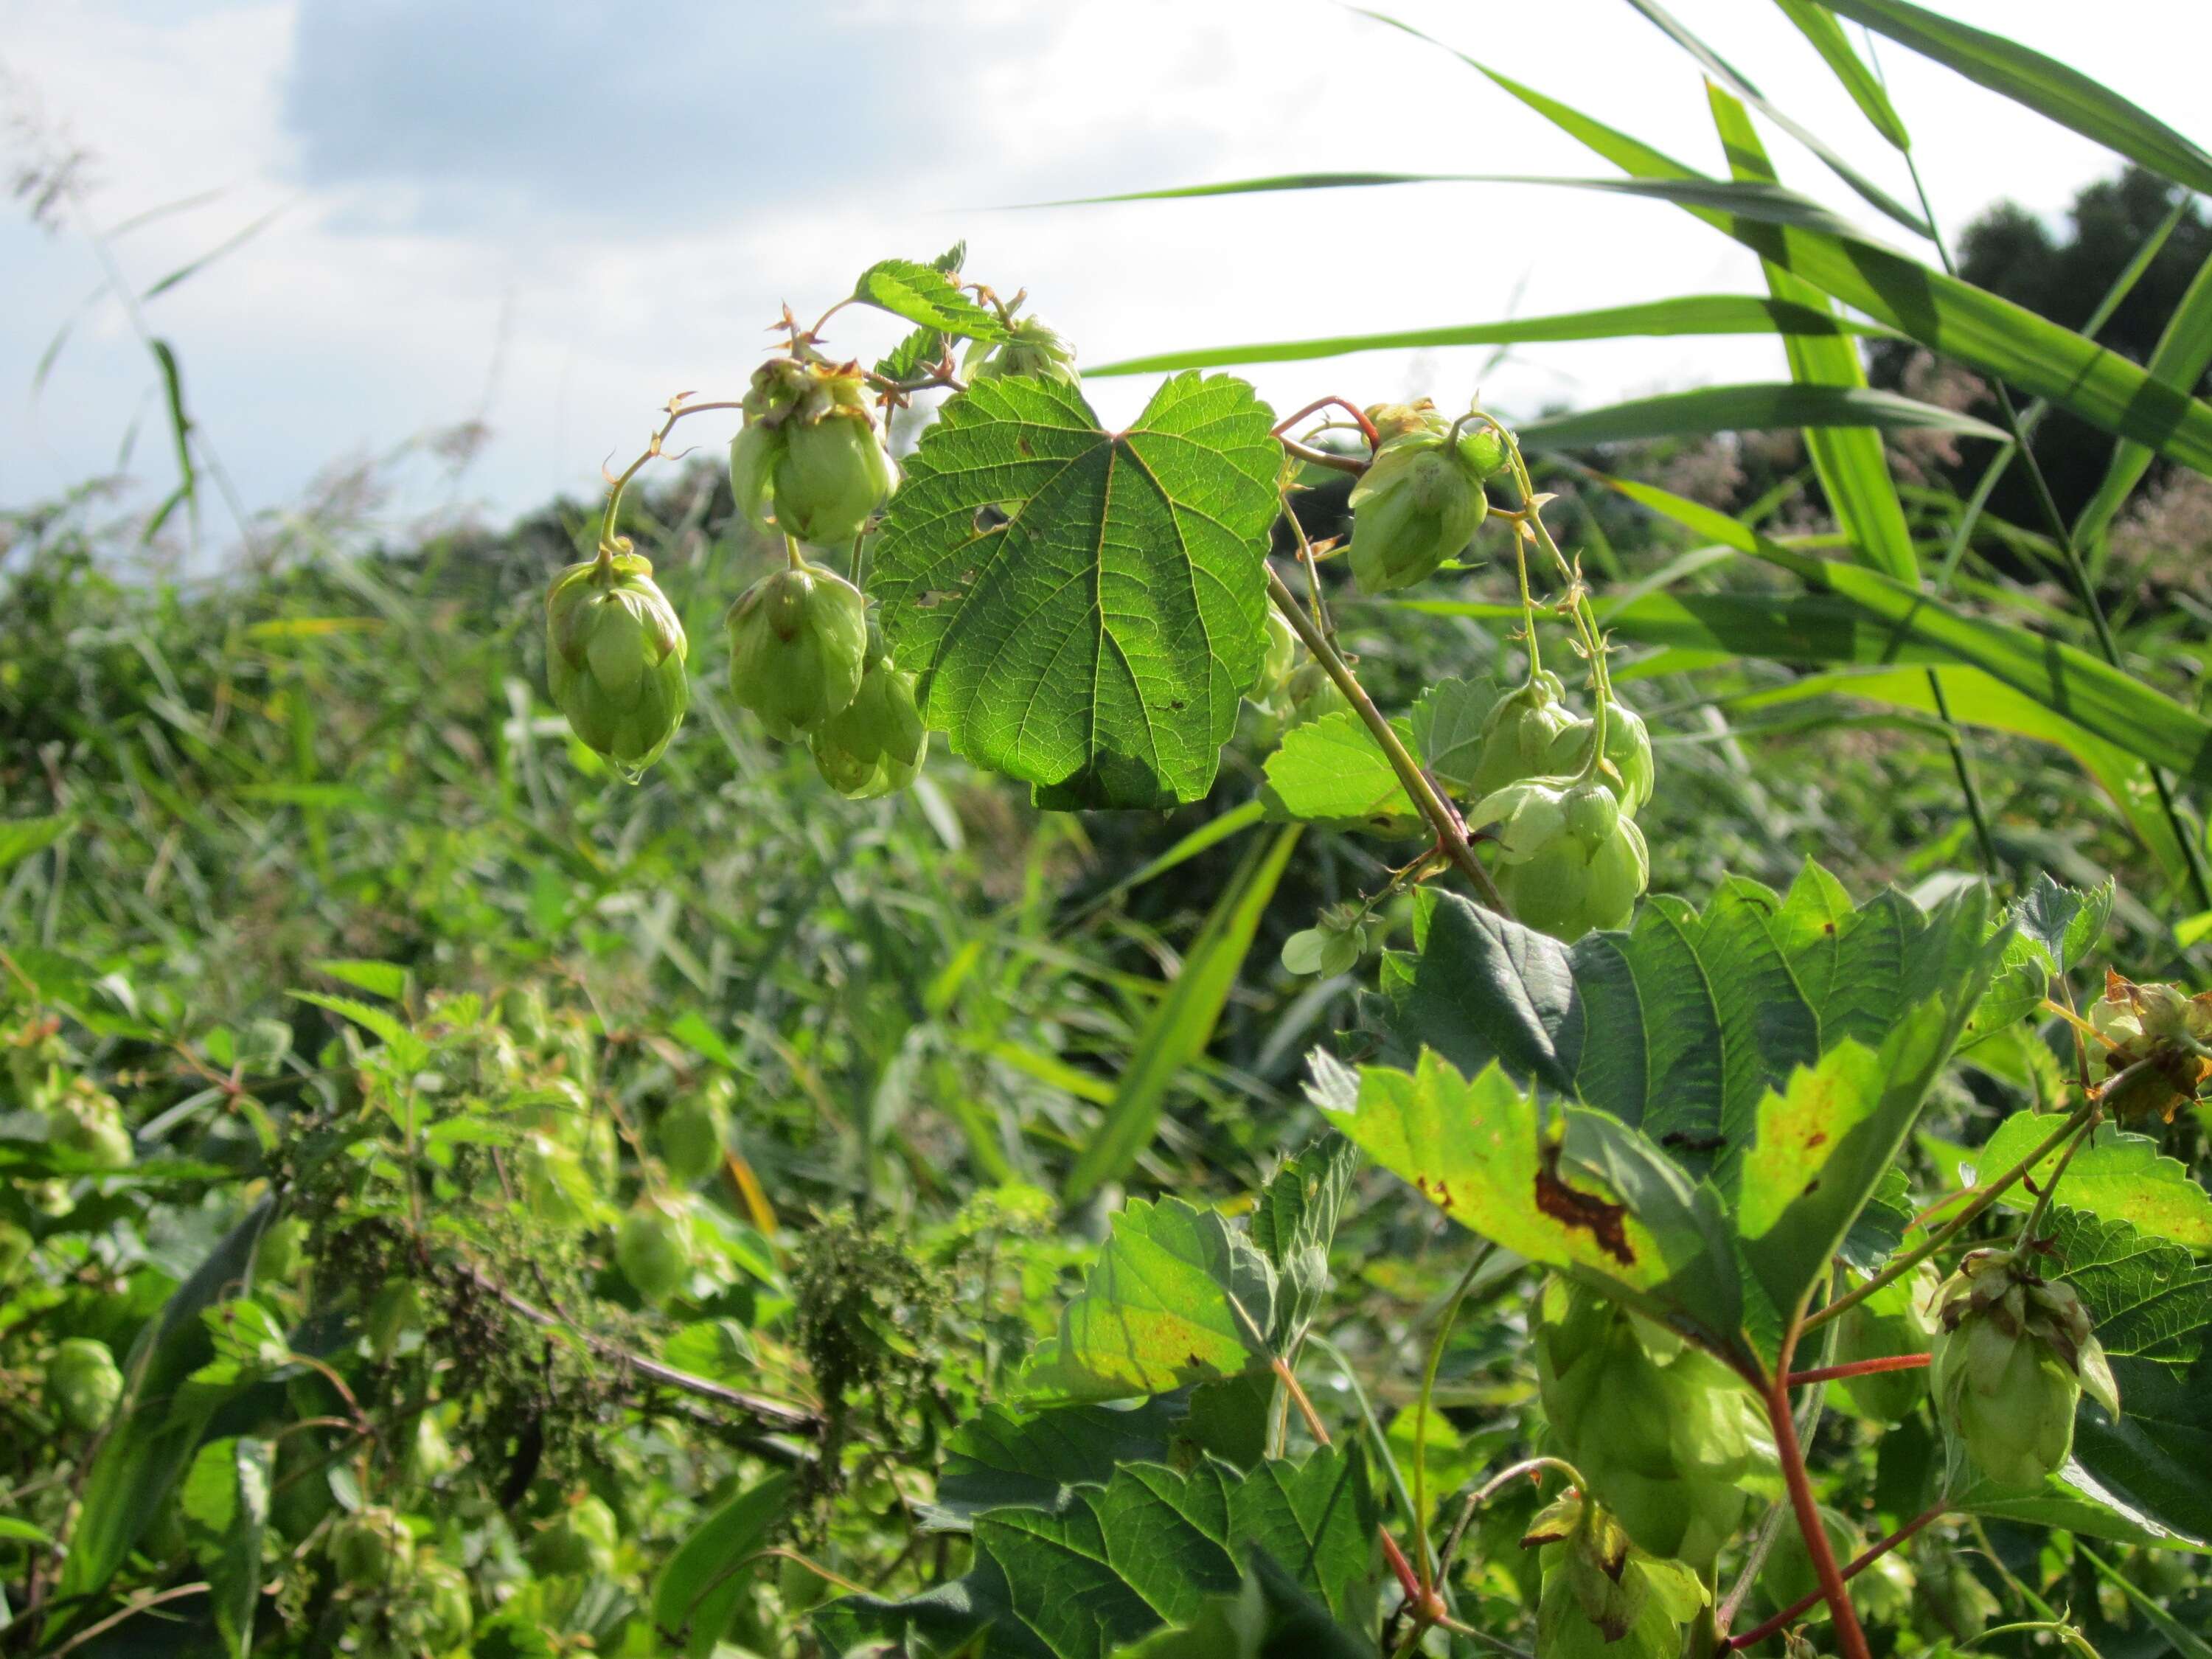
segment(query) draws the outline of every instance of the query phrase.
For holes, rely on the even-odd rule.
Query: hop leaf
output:
[[[634,775],[659,758],[681,723],[689,700],[685,668],[688,642],[679,620],[651,577],[652,565],[643,556],[627,553],[570,566],[557,578],[547,597],[548,690],[580,740]]]

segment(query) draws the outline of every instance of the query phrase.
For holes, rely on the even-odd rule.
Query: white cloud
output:
[[[1267,173],[1352,168],[1594,175],[1607,169],[1448,55],[1319,0],[1075,0],[1048,9],[999,0],[919,7],[897,0],[622,9],[515,1],[431,8],[410,0],[280,0],[208,8],[0,0],[9,64],[104,157],[101,222],[217,185],[220,200],[135,231],[119,249],[142,285],[281,203],[292,204],[271,229],[150,308],[181,355],[197,414],[253,504],[285,501],[327,460],[476,412],[499,357],[489,413],[496,434],[471,484],[501,509],[590,487],[604,455],[633,449],[668,392],[740,386],[781,301],[817,310],[877,257],[928,255],[964,233],[973,274],[1030,292],[1092,361],[1181,345],[1336,333],[1570,309],[1758,283],[1748,256],[1666,205],[1522,186],[1428,186],[1007,213],[1004,203]],[[85,247],[0,226],[9,299],[0,340],[0,501],[33,499],[110,464],[125,425],[146,414],[144,356],[111,307],[79,328],[35,410],[20,395],[48,337],[99,277]],[[1417,0],[1408,19],[1702,167],[1718,163],[1696,67],[1618,0],[1550,0],[1542,7]],[[1998,194],[2050,214],[2115,161],[2094,147],[1891,46],[1883,52],[1943,219],[1954,228]],[[2055,52],[2177,122],[2197,118],[2212,15],[2165,0],[2110,0],[2090,32],[2070,0],[1948,0],[1953,13]],[[1776,349],[1760,341],[1672,340],[1543,348],[1516,354],[1485,390],[1507,408],[1778,372]],[[1905,173],[1776,9],[1738,0],[1678,0],[1678,12],[1808,123],[1902,194]],[[1465,350],[1286,366],[1255,377],[1286,406],[1322,390],[1462,398],[1485,354]],[[1773,141],[1787,178],[1866,221],[1871,215],[1794,144]],[[1146,388],[1109,380],[1094,389],[1109,418],[1131,413]],[[855,323],[855,350],[893,337],[889,320]],[[159,478],[160,450],[142,442],[138,465]]]

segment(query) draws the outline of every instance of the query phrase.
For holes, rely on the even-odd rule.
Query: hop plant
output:
[[[618,1520],[611,1508],[599,1498],[587,1494],[570,1503],[540,1531],[532,1543],[530,1559],[538,1571],[553,1576],[606,1575],[612,1571],[619,1534]]]
[[[1567,1456],[1583,1474],[1591,1496],[1612,1511],[1638,1545],[1655,1555],[1677,1558],[1704,1571],[1741,1524],[1751,1497],[1775,1491],[1776,1450],[1762,1410],[1738,1378],[1721,1362],[1587,1289],[1555,1279],[1544,1290],[1534,1345],[1544,1413]]]
[[[2191,998],[2171,983],[2134,983],[2108,969],[2106,994],[2089,1006],[2091,1028],[2106,1042],[2106,1064],[2112,1076],[2104,1094],[2107,1109],[2124,1121],[2154,1115],[2170,1123],[2180,1106],[2197,1096],[2212,1073],[2212,993]]]
[[[668,1108],[658,1125],[658,1150],[672,1178],[684,1186],[694,1185],[720,1167],[726,1143],[729,1111],[736,1098],[735,1084],[726,1074],[717,1073],[678,1097]]]
[[[1817,1569],[1793,1514],[1784,1520],[1758,1583],[1761,1594],[1776,1612],[1793,1606],[1819,1589]],[[1900,1554],[1893,1551],[1881,1557],[1850,1581],[1854,1607],[1872,1622],[1893,1626],[1911,1616],[1916,1577]],[[1845,1516],[1823,1505],[1819,1511],[1832,1555],[1840,1564],[1854,1559],[1864,1547],[1865,1539]],[[1825,1601],[1815,1603],[1801,1616],[1814,1623],[1830,1615]]]
[[[1522,1539],[1523,1547],[1538,1548],[1542,1578],[1538,1606],[1536,1650],[1540,1659],[1676,1659],[1682,1648],[1682,1628],[1704,1603],[1705,1593],[1697,1578],[1679,1562],[1658,1559],[1637,1547],[1615,1517],[1582,1494],[1571,1492],[1536,1515]]]
[[[1553,764],[1553,747],[1575,722],[1575,715],[1563,704],[1564,687],[1556,675],[1537,669],[1522,685],[1500,697],[1485,717],[1474,766],[1467,781],[1469,793],[1478,799],[1522,780],[1547,775],[1572,775],[1573,768],[1562,774]]]
[[[1938,1292],[1936,1334],[1931,1349],[1930,1384],[1940,1419],[1954,1446],[1993,1480],[2014,1488],[2035,1487],[2064,1463],[2071,1450],[2076,1403],[2084,1391],[2116,1419],[2119,1412],[2116,1383],[2086,1309],[2070,1285],[2043,1278],[2032,1265],[2008,1251],[1980,1250],[1969,1253]]]
[[[415,1560],[415,1538],[402,1519],[389,1508],[372,1505],[346,1516],[332,1528],[327,1547],[330,1562],[343,1583],[357,1589],[380,1589],[404,1583],[411,1578]]]
[[[926,758],[930,737],[917,708],[915,676],[898,670],[876,623],[869,621],[865,665],[859,687],[849,703],[816,728],[809,743],[819,772],[830,787],[850,799],[874,799],[908,787],[918,775]]]
[[[1862,1301],[1846,1309],[1837,1322],[1835,1358],[1841,1364],[1930,1352],[1935,1333],[1934,1310],[1940,1279],[1932,1265],[1923,1263],[1913,1273],[1880,1287]],[[1837,1386],[1860,1415],[1887,1425],[1903,1421],[1928,1395],[1928,1378],[1923,1368],[1865,1373],[1839,1381]]]
[[[413,1577],[392,1606],[392,1628],[405,1652],[445,1655],[462,1647],[473,1632],[473,1613],[468,1578],[458,1567],[434,1557],[425,1557],[419,1561]]]
[[[1288,712],[1287,684],[1298,659],[1299,643],[1296,632],[1279,611],[1271,605],[1266,615],[1266,642],[1260,672],[1246,696],[1267,714]]]
[[[1570,942],[1594,929],[1625,927],[1648,880],[1648,856],[1643,835],[1604,783],[1595,778],[1537,777],[1510,784],[1482,799],[1467,822],[1471,831],[1496,824],[1501,860],[1498,884],[1516,918],[1526,925]]]
[[[694,1261],[695,1242],[691,1217],[677,1203],[655,1194],[641,1197],[624,1218],[617,1232],[615,1249],[617,1264],[624,1277],[646,1301],[657,1304],[678,1293],[689,1278]]]
[[[1392,434],[1383,441],[1347,500],[1354,518],[1349,557],[1355,580],[1366,593],[1381,592],[1421,581],[1468,546],[1489,511],[1482,480],[1497,470],[1497,434],[1486,429],[1454,434],[1440,417],[1415,406],[1402,406],[1409,414],[1392,418]]]
[[[49,1362],[45,1380],[48,1402],[70,1427],[85,1433],[95,1432],[107,1425],[122,1397],[125,1382],[109,1348],[104,1343],[90,1338],[70,1338],[60,1343]]]
[[[1359,904],[1344,903],[1326,907],[1317,919],[1316,926],[1293,933],[1284,944],[1279,956],[1284,969],[1293,974],[1328,977],[1350,971],[1381,939],[1384,927]]]
[[[652,579],[652,565],[644,556],[627,552],[568,567],[555,581],[547,599],[548,689],[580,740],[634,776],[659,758],[682,721],[688,703],[687,637],[672,609]]]
[[[731,691],[736,700],[758,715],[773,736],[796,742],[853,703],[866,668],[868,628],[866,602],[860,591],[836,574],[799,562],[763,579],[739,597],[728,615],[732,649]]]
[[[135,1147],[117,1101],[85,1078],[72,1079],[52,1100],[46,1113],[49,1139],[57,1147],[88,1161],[95,1169],[115,1171],[131,1166],[135,1160]]]
[[[978,343],[970,353],[966,367],[969,379],[994,379],[1023,376],[1042,378],[1073,386],[1080,384],[1075,368],[1075,348],[1049,325],[1033,315],[1015,319],[1004,342]]]
[[[831,365],[775,357],[757,370],[744,401],[745,420],[731,451],[731,477],[739,513],[749,519],[773,523],[786,534],[814,545],[841,546],[850,543],[890,495],[898,477],[857,364]]]
[[[1604,762],[1594,773],[1614,794],[1625,812],[1634,814],[1649,801],[1656,781],[1656,769],[1649,732],[1641,716],[1615,698],[1609,701],[1607,711]],[[1595,737],[1595,720],[1574,715],[1559,730],[1547,752],[1544,772],[1562,775],[1579,775],[1587,769]]]
[[[1283,696],[1288,709],[1288,725],[1291,727],[1307,724],[1352,707],[1341,689],[1319,660],[1309,659],[1291,672],[1285,683]]]

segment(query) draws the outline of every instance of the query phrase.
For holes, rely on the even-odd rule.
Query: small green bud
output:
[[[849,706],[858,692],[865,672],[868,634],[866,603],[859,590],[834,573],[807,565],[775,572],[748,588],[733,606],[727,619],[732,647],[731,690],[737,702],[757,714],[772,735],[794,742]]]
[[[695,1243],[691,1217],[676,1203],[659,1195],[641,1196],[623,1221],[616,1237],[616,1263],[626,1279],[647,1302],[658,1304],[678,1294],[689,1279],[694,1261]]]
[[[775,525],[787,535],[817,546],[848,545],[894,489],[898,477],[857,365],[832,366],[780,358],[762,365],[744,400],[746,422],[732,444],[730,471],[740,514],[764,522],[772,510]]]
[[[1563,686],[1556,675],[1538,670],[1525,684],[1499,698],[1485,717],[1478,757],[1468,782],[1468,793],[1478,799],[1512,783],[1532,777],[1572,775],[1572,767],[1563,773],[1551,763],[1554,746],[1576,718],[1563,702]]]
[[[1352,707],[1342,690],[1318,660],[1309,659],[1292,671],[1285,684],[1284,697],[1289,710],[1288,726],[1293,728]]]
[[[1327,907],[1318,918],[1316,926],[1292,934],[1285,943],[1279,956],[1283,967],[1291,973],[1328,977],[1352,970],[1382,935],[1382,925],[1358,904],[1346,903]]]
[[[1271,709],[1280,700],[1298,658],[1299,641],[1294,629],[1279,611],[1271,605],[1265,616],[1266,644],[1260,672],[1246,696],[1264,710]]]
[[[83,1078],[74,1079],[46,1110],[49,1138],[58,1148],[90,1162],[96,1170],[119,1170],[135,1163],[135,1146],[116,1100]]]
[[[264,1231],[257,1246],[255,1260],[255,1278],[258,1283],[281,1285],[290,1281],[300,1266],[301,1249],[308,1232],[307,1222],[295,1217],[282,1217],[270,1224]]]
[[[1838,1321],[1835,1359],[1843,1363],[1930,1352],[1935,1331],[1934,1306],[1940,1279],[1933,1266],[1923,1262],[1913,1273],[1881,1287],[1867,1298],[1846,1309]],[[1864,1374],[1838,1381],[1837,1388],[1859,1415],[1886,1424],[1899,1423],[1929,1396],[1929,1379],[1925,1367]]]
[[[969,359],[969,379],[992,379],[1023,376],[1039,378],[1073,386],[1080,384],[1075,368],[1075,349],[1056,331],[1035,316],[1016,318],[1005,341],[988,344],[980,343]]]
[[[2119,1414],[2117,1389],[2101,1346],[2091,1333],[2088,1315],[2069,1285],[2043,1279],[2030,1265],[2005,1251],[1970,1251],[1938,1292],[1929,1380],[1939,1418],[1954,1444],[1992,1480],[2014,1488],[2036,1487],[2065,1462],[2071,1450],[2076,1403],[2084,1389],[2114,1418]]]
[[[853,701],[816,728],[809,743],[819,772],[830,787],[848,799],[865,799],[891,793],[911,784],[926,759],[929,737],[917,707],[915,675],[898,671],[873,621],[869,625],[867,663]]]
[[[1467,822],[1471,831],[1496,824],[1502,864],[1497,878],[1502,893],[1522,923],[1569,942],[1592,930],[1626,927],[1648,879],[1648,856],[1642,834],[1602,782],[1538,777],[1513,783],[1481,799]]]
[[[106,1344],[88,1338],[71,1338],[60,1342],[48,1364],[46,1381],[48,1401],[69,1425],[81,1432],[92,1433],[106,1426],[123,1396],[125,1382]]]
[[[659,757],[681,723],[689,700],[684,664],[689,643],[674,611],[651,578],[652,566],[642,556],[623,553],[602,564],[597,560],[570,566],[556,580],[547,599],[548,689],[580,740],[634,776]]]
[[[550,1576],[605,1576],[612,1572],[619,1535],[618,1520],[608,1505],[596,1496],[587,1495],[572,1502],[539,1532],[531,1548],[531,1561],[538,1572]]]
[[[721,1165],[726,1137],[729,1110],[736,1094],[735,1085],[727,1076],[718,1073],[678,1097],[665,1110],[658,1127],[659,1152],[674,1181],[689,1187],[711,1175]]]
[[[1414,430],[1385,442],[1348,496],[1355,526],[1348,554],[1354,578],[1364,592],[1376,593],[1419,582],[1468,546],[1489,510],[1480,477],[1462,456],[1460,447],[1428,431]]]
[[[1618,798],[1624,810],[1633,814],[1649,800],[1656,778],[1649,732],[1641,717],[1617,699],[1607,708],[1604,764],[1596,775]],[[1546,771],[1560,775],[1578,775],[1587,763],[1595,732],[1595,720],[1576,716],[1559,730],[1547,753]]]
[[[402,1519],[388,1507],[371,1506],[348,1516],[332,1528],[326,1547],[331,1563],[343,1583],[357,1589],[385,1589],[404,1583],[411,1577],[415,1557],[415,1538]]]

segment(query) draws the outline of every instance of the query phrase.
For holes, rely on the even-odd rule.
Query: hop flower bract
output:
[[[830,786],[851,799],[880,797],[908,787],[920,772],[927,754],[929,736],[917,707],[915,675],[898,671],[878,629],[870,623],[866,665],[852,702],[814,730],[810,744],[819,771]]]
[[[652,565],[644,556],[623,552],[603,562],[596,560],[568,567],[556,580],[547,598],[548,689],[580,741],[634,775],[657,760],[680,725],[688,703],[687,639],[678,619],[652,578]]]
[[[1364,592],[1379,592],[1417,583],[1466,548],[1487,514],[1488,504],[1478,463],[1468,453],[1468,436],[1452,441],[1440,418],[1414,419],[1383,442],[1348,497],[1355,525],[1348,554],[1355,580]]]
[[[865,672],[868,632],[866,602],[857,588],[833,573],[807,565],[777,571],[757,582],[738,599],[727,618],[732,649],[731,690],[735,700],[757,714],[774,736],[795,742],[853,702]]]
[[[757,369],[744,400],[745,424],[732,443],[731,477],[740,514],[775,527],[805,543],[836,546],[850,543],[895,489],[898,476],[856,363],[838,367],[776,357]]]

